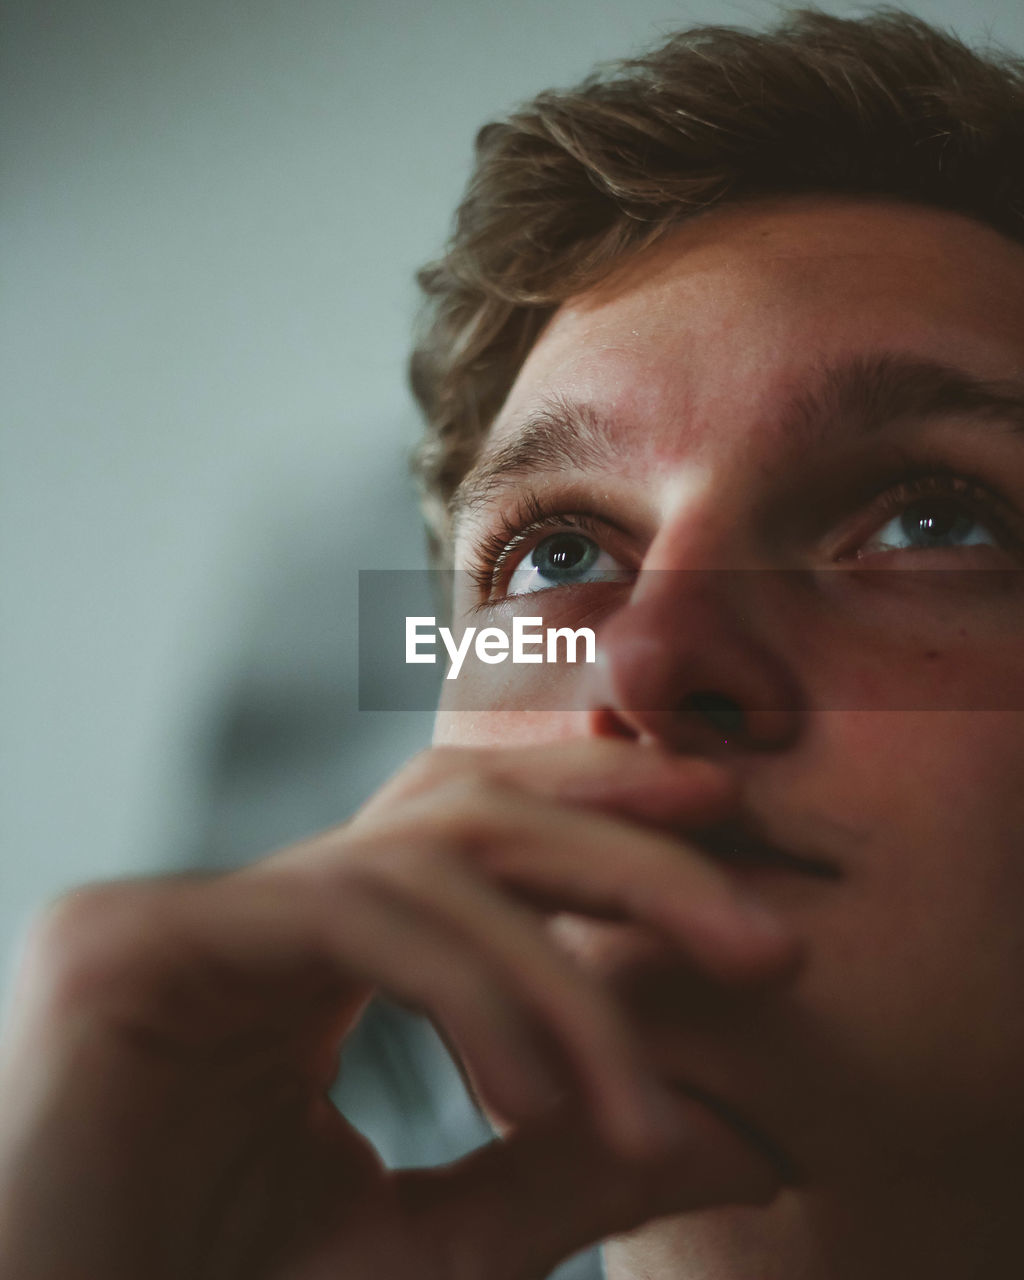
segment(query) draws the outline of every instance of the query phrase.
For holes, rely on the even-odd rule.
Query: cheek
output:
[[[881,957],[920,947],[933,967],[947,962],[954,971],[964,958],[958,948],[977,953],[977,939],[1002,933],[1010,940],[1024,917],[1024,801],[1020,762],[1024,754],[1024,713],[981,711],[865,712],[835,716],[820,757],[844,762],[831,776],[831,813],[857,820],[866,834],[866,846],[853,860],[850,890],[862,897],[861,934]]]
[[[832,717],[832,740],[826,748],[833,758],[846,762],[835,783],[850,806],[872,812],[874,820],[942,846],[953,840],[1020,832],[1024,801],[1020,761],[1024,756],[1024,711],[972,711],[868,711]]]
[[[920,713],[860,713],[835,719],[830,745],[834,758],[847,762],[834,778],[833,805],[847,813],[857,812],[870,836],[851,861],[849,878],[837,891],[829,913],[807,923],[815,956],[808,968],[805,999],[855,1072],[851,1087],[876,1089],[891,1100],[908,1129],[938,1124],[937,1115],[980,1123],[990,1105],[996,1111],[1017,1095],[1024,1064],[1024,1007],[1019,996],[1024,957],[1024,799],[1019,763],[1024,745],[1024,714],[989,712],[924,712]]]

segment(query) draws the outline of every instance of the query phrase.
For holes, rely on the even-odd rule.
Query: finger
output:
[[[219,903],[203,902],[210,927],[216,926],[219,949],[238,967],[255,946],[262,968],[269,953],[288,951],[289,942],[330,959],[346,983],[366,983],[430,1014],[457,1047],[482,1094],[499,1113],[519,1119],[550,1109],[561,1095],[583,1092],[608,1141],[626,1151],[648,1150],[661,1139],[660,1092],[610,997],[554,945],[535,916],[483,879],[475,867],[391,843],[387,848],[364,848],[341,865],[281,868],[273,874],[251,868]]]
[[[721,981],[761,981],[789,972],[797,958],[798,944],[789,926],[758,900],[747,897],[722,867],[678,837],[638,828],[635,824],[583,811],[573,811],[538,797],[525,804],[522,795],[497,787],[458,783],[407,804],[401,826],[407,838],[417,829],[443,830],[450,841],[489,876],[543,911],[573,913],[652,926],[664,934],[704,973]]]
[[[673,1100],[673,1145],[658,1156],[643,1162],[616,1159],[573,1112],[562,1112],[522,1128],[446,1169],[402,1173],[399,1182],[401,1196],[416,1230],[450,1266],[440,1274],[488,1276],[489,1280],[537,1280],[574,1251],[659,1216],[728,1204],[764,1204],[775,1196],[783,1184],[783,1174],[773,1163],[718,1116],[693,1099]]]
[[[417,1002],[438,1018],[487,1106],[501,1114],[508,1114],[490,1084],[517,1066],[517,1058],[504,1056],[512,1049],[521,1056],[524,1043],[544,1060],[546,1074],[535,1072],[540,1088],[525,1098],[517,1116],[536,1115],[540,1100],[546,1109],[567,1093],[584,1097],[608,1141],[627,1152],[646,1151],[661,1141],[663,1091],[655,1081],[621,1013],[605,988],[566,957],[536,917],[485,879],[474,865],[441,859],[440,864],[417,855],[395,858],[391,850],[382,853],[368,883],[369,892],[400,908],[409,919],[437,926],[437,955],[426,956],[415,978],[402,973],[403,992],[415,992]],[[479,1017],[470,998],[453,1003],[444,987],[452,984],[452,965],[459,965],[457,985],[475,974],[483,998],[493,982],[504,997],[504,1025],[497,1034],[492,1020]]]
[[[597,808],[604,812],[629,814],[635,820],[659,826],[688,824],[695,827],[715,822],[736,802],[736,782],[728,771],[708,760],[670,753],[657,746],[606,739],[579,739],[527,748],[434,748],[419,755],[364,808],[357,822],[393,812],[394,803],[429,792],[457,777],[508,787],[569,804]]]

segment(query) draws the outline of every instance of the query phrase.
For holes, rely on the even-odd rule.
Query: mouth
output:
[[[794,1160],[779,1145],[745,1115],[739,1112],[730,1104],[689,1081],[674,1081],[671,1087],[679,1093],[701,1105],[761,1154],[777,1170],[784,1187],[799,1187],[806,1179]]]
[[[842,874],[835,863],[813,853],[797,852],[781,847],[768,838],[751,822],[735,819],[707,827],[686,832],[685,839],[719,862],[741,870],[763,870],[787,872],[824,880],[839,880]]]

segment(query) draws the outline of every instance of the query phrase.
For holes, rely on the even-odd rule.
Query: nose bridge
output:
[[[703,405],[698,411],[699,434],[714,439],[713,447],[706,447],[700,460],[689,458],[658,485],[659,527],[645,554],[643,569],[652,571],[721,570],[761,567],[763,563],[751,525],[751,493],[756,493],[761,477],[751,433],[742,428],[750,406],[725,405],[718,399],[711,422],[712,407]]]
[[[795,741],[801,722],[801,697],[792,654],[778,652],[783,629],[770,625],[785,604],[784,583],[772,569],[690,568],[643,568],[628,602],[603,628],[590,701],[595,726],[613,719],[618,731],[655,739],[672,748],[691,750],[715,744],[763,750],[780,748]]]

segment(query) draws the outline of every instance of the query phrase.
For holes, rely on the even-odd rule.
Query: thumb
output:
[[[645,1159],[627,1159],[606,1146],[582,1113],[562,1110],[529,1123],[446,1168],[408,1171],[399,1175],[401,1199],[426,1256],[440,1263],[438,1274],[468,1280],[542,1280],[560,1261],[583,1247],[663,1215],[732,1203],[766,1204],[781,1188],[783,1176],[767,1157],[705,1105],[691,1098],[668,1098],[666,1149]]]

